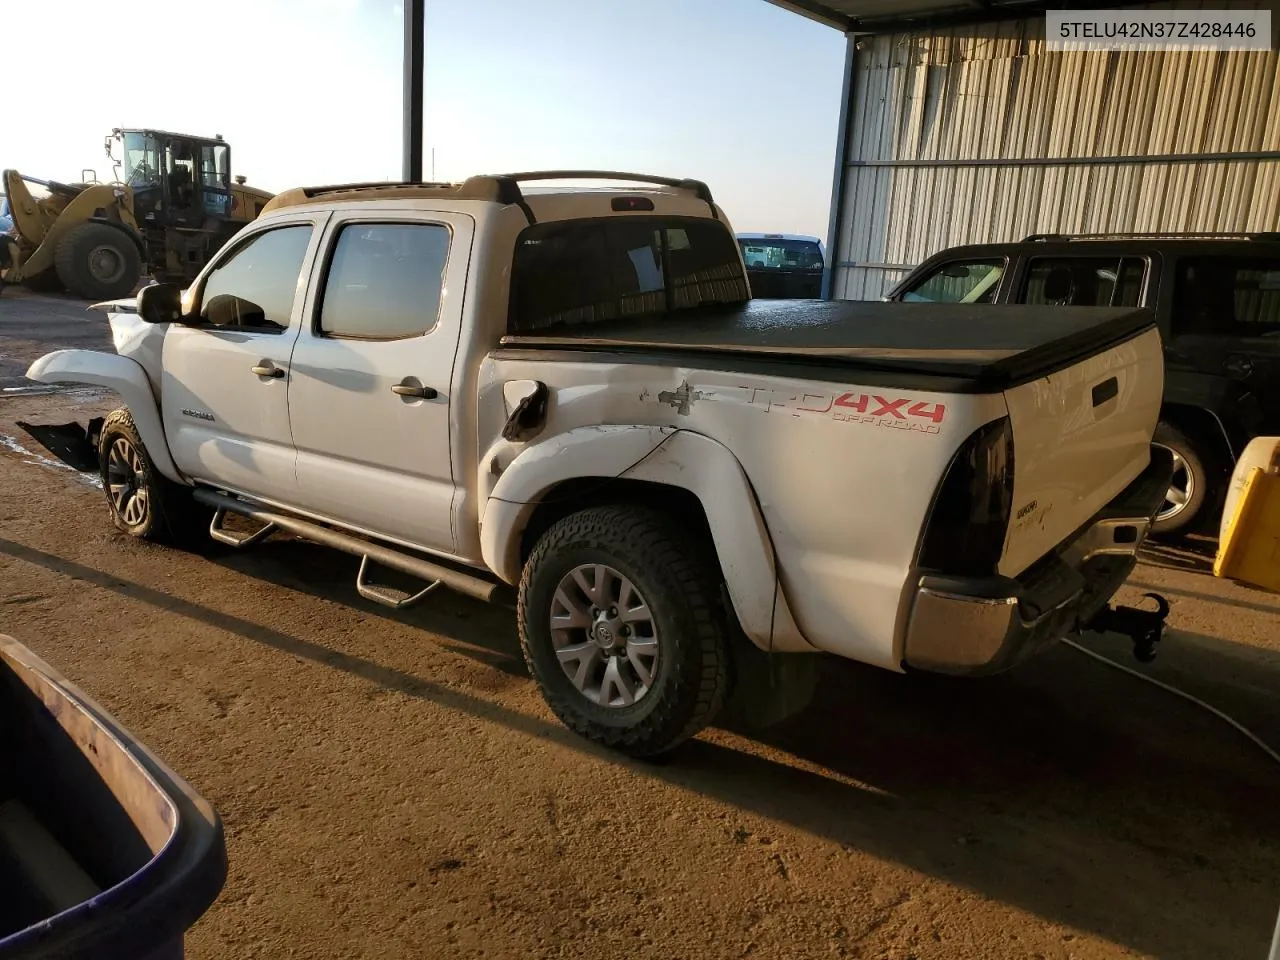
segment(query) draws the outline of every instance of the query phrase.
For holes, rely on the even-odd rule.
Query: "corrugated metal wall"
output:
[[[1033,232],[1280,230],[1280,52],[1263,52],[1046,52],[1043,16],[929,33],[905,33],[860,38],[854,54],[841,197],[834,239],[831,297],[874,300],[930,253],[954,244],[1018,239]],[[1170,161],[1170,155],[1276,153],[1275,159]],[[1202,3],[1163,3],[1150,8],[1199,8]],[[1248,1],[1214,6],[1267,7],[1269,2]],[[1280,11],[1273,7],[1273,32],[1280,32]]]

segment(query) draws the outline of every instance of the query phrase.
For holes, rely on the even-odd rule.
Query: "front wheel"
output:
[[[213,512],[195,501],[189,489],[166,478],[155,469],[128,410],[123,408],[110,413],[104,420],[99,439],[99,458],[100,474],[111,519],[116,528],[130,536],[154,542],[191,546],[207,540],[206,532]]]
[[[675,748],[709,723],[721,707],[727,683],[727,618],[719,599],[715,560],[674,521],[641,507],[603,506],[585,509],[560,520],[541,537],[524,568],[519,590],[518,619],[525,660],[547,703],[565,725],[586,738],[635,757],[655,756]]]

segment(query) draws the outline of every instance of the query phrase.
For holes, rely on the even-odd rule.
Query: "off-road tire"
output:
[[[1176,539],[1195,530],[1203,520],[1203,509],[1218,501],[1220,485],[1215,475],[1209,468],[1210,460],[1186,433],[1162,420],[1157,426],[1152,441],[1173,451],[1176,459],[1180,458],[1190,478],[1191,487],[1188,499],[1179,511],[1164,519],[1157,519],[1152,528],[1152,536],[1164,539]]]
[[[168,479],[156,470],[144,446],[129,410],[121,408],[108,415],[102,425],[99,441],[99,467],[109,514],[115,527],[130,536],[149,541],[190,548],[209,543],[208,530],[213,511],[193,499],[191,489]],[[119,472],[112,473],[112,453],[118,441],[125,441],[126,446],[116,451],[128,460],[136,460],[133,488],[146,492],[140,514],[125,518],[113,495],[112,485],[119,480]],[[129,449],[136,452],[136,458],[127,456]]]
[[[58,279],[69,292],[87,299],[103,300],[125,297],[132,293],[141,278],[142,264],[139,250],[129,235],[123,229],[97,222],[85,222],[71,229],[59,242],[54,254],[54,264]],[[91,263],[98,250],[108,250],[115,266],[107,276],[96,275]]]
[[[676,748],[712,721],[721,707],[726,693],[729,650],[727,614],[720,601],[718,564],[710,547],[689,534],[680,524],[647,507],[610,505],[588,508],[559,520],[540,537],[523,569],[518,595],[518,623],[523,656],[548,705],[566,726],[587,739],[634,757],[653,757]],[[658,627],[659,652],[654,681],[646,694],[628,707],[613,707],[596,704],[575,687],[562,668],[554,649],[550,620],[554,594],[563,577],[579,565],[590,563],[607,564],[632,582],[646,602]]]

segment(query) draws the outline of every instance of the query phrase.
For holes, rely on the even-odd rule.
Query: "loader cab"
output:
[[[221,226],[232,214],[230,146],[219,138],[210,139],[150,130],[115,130],[112,137],[119,145],[120,152],[117,159],[108,140],[108,151],[121,166],[120,179],[134,189],[134,216],[144,228],[177,228],[221,232]]]

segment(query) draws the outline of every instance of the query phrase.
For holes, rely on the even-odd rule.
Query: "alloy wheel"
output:
[[[565,675],[582,695],[597,705],[614,708],[630,707],[651,691],[657,674],[660,652],[658,629],[649,605],[634,584],[616,569],[604,563],[581,564],[565,574],[554,592],[549,618],[554,651]]]

